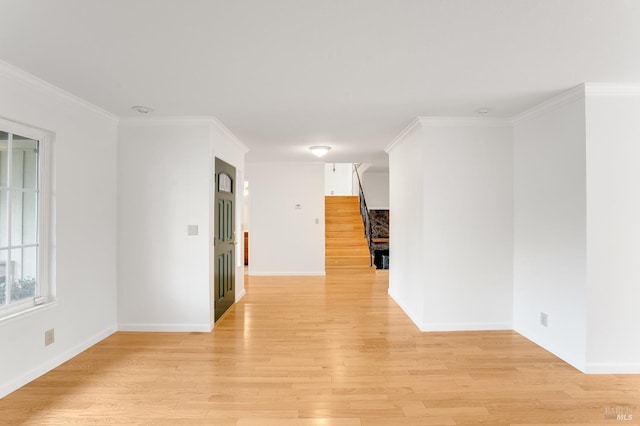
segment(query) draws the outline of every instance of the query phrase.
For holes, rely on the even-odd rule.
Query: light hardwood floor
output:
[[[443,333],[420,333],[387,294],[388,278],[384,270],[375,274],[319,277],[248,277],[246,297],[219,322],[212,333],[118,333],[0,401],[0,424],[5,425],[148,425],[324,426],[329,425],[484,425],[637,424],[640,417],[640,376],[584,375],[516,333],[508,331]],[[608,419],[615,411],[628,413],[633,409],[631,421]]]

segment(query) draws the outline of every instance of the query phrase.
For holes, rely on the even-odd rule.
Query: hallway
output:
[[[443,333],[420,333],[387,294],[388,271],[378,271],[374,274],[321,277],[246,277],[247,295],[227,313],[211,333],[116,333],[75,358],[0,401],[2,425],[102,424],[283,426],[340,425],[412,425],[601,424],[615,421],[605,417],[616,410],[632,410],[640,405],[640,376],[585,375],[512,331]]]

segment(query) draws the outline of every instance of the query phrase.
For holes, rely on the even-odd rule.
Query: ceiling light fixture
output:
[[[487,108],[481,108],[477,110],[476,109],[476,113],[480,115],[485,115],[489,114],[490,110]]]
[[[320,157],[324,156],[331,148],[330,146],[313,146],[309,147],[310,150],[315,156]]]
[[[136,106],[132,106],[131,109],[141,114],[147,114],[154,111],[153,110],[153,109],[149,107],[140,105],[134,105]]]

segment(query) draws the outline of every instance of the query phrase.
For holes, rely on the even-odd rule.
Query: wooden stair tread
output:
[[[325,248],[338,248],[342,249],[347,248],[359,248],[363,246],[359,240],[349,239],[340,239],[340,241],[334,241],[328,244],[327,243]]]
[[[325,250],[325,257],[361,257],[359,256],[369,257],[369,252],[368,248],[356,247],[345,247],[341,248],[331,247],[326,247]]]
[[[377,270],[376,270],[375,266],[327,266],[325,269],[326,274],[330,275],[333,274],[343,274],[348,275],[353,274],[355,275],[371,273],[371,274],[375,274]]]
[[[366,273],[370,271],[375,272],[375,267],[371,267],[371,257],[367,241],[364,235],[364,226],[360,212],[358,196],[326,196],[325,201],[325,272],[329,274],[333,272],[340,273],[347,271],[360,271],[352,273]]]

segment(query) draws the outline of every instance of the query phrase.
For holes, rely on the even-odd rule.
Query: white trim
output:
[[[57,300],[50,300],[46,302],[38,305],[31,305],[31,307],[14,312],[1,318],[0,319],[0,324],[3,325],[36,313],[47,310],[56,306],[58,302]]]
[[[420,326],[421,330],[428,332],[444,332],[467,331],[486,331],[509,330],[513,330],[511,322],[464,322],[462,323],[425,323]]]
[[[235,299],[234,304],[237,304],[246,294],[245,290],[243,290],[238,294],[236,294],[236,298]],[[215,321],[211,321],[209,331],[213,330],[215,327]]]
[[[211,328],[209,323],[191,324],[151,324],[147,323],[143,324],[137,323],[118,323],[118,331],[133,332],[209,332]]]
[[[39,265],[40,281],[47,283],[47,292],[45,296],[50,300],[53,300],[56,294],[55,263],[56,248],[53,240],[55,236],[55,222],[53,206],[53,197],[56,192],[53,167],[54,161],[53,157],[55,150],[55,135],[48,131],[39,145],[40,154],[39,195],[39,229],[41,233],[39,235]]]
[[[421,321],[419,321],[411,314],[409,309],[402,303],[400,302],[400,298],[395,296],[392,290],[388,288],[388,294],[391,298],[400,308],[421,332],[422,332],[426,331],[422,329],[421,325]]]
[[[118,116],[103,109],[77,96],[39,78],[31,74],[4,61],[0,60],[0,75],[8,76],[19,80],[29,86],[43,90],[68,101],[90,110],[93,112],[115,121],[119,120]]]
[[[511,123],[515,125],[522,121],[534,118],[540,115],[568,104],[580,99],[584,99],[585,95],[585,84],[581,84],[549,99],[533,107],[511,117]]]
[[[206,116],[170,116],[160,117],[156,116],[150,117],[124,117],[120,118],[119,123],[121,126],[130,127],[141,127],[164,126],[170,125],[179,126],[206,125],[210,125],[215,124],[215,118]]]
[[[52,132],[38,127],[23,123],[1,116],[0,117],[0,127],[6,126],[8,128],[2,129],[8,131],[9,133],[18,134],[22,136],[28,137],[40,141],[52,135]]]
[[[410,124],[401,131],[399,135],[395,137],[393,141],[384,148],[385,153],[389,153],[403,142],[411,134],[418,129],[432,127],[512,127],[512,120],[508,118],[484,117],[416,117]]]
[[[219,120],[215,117],[209,116],[167,116],[165,117],[122,117],[118,123],[122,126],[127,127],[166,126],[170,125],[177,126],[187,126],[200,125],[213,126],[223,132],[245,155],[250,149],[245,145]]]
[[[559,352],[554,348],[546,343],[541,341],[532,330],[519,328],[514,325],[513,331],[514,331],[532,343],[536,345],[555,356],[582,373],[586,373],[583,357],[573,357],[569,354],[565,352]]]
[[[614,96],[619,97],[636,96],[640,96],[640,85],[636,84],[621,84],[599,83],[584,83],[586,96]]]
[[[163,117],[122,117],[119,121],[119,125],[125,127],[142,127],[165,126],[171,125],[174,126],[191,126],[196,125],[213,126],[223,132],[245,155],[250,149],[244,144],[219,120],[215,117],[211,116],[165,116]]]
[[[414,118],[385,148],[384,149],[385,153],[390,153],[396,146],[402,143],[407,136],[417,128],[420,128],[421,124],[419,118]]]
[[[422,127],[510,127],[512,123],[510,119],[506,118],[488,117],[418,117],[418,120]]]
[[[38,173],[37,193],[37,213],[38,235],[36,244],[38,257],[37,268],[37,278],[40,290],[37,296],[46,300],[45,304],[36,304],[35,300],[19,302],[13,306],[9,301],[0,313],[0,321],[7,320],[35,310],[41,307],[51,304],[55,295],[55,247],[52,243],[54,235],[53,225],[54,221],[52,207],[52,198],[55,191],[53,171],[53,144],[56,136],[50,131],[0,117],[0,128],[12,134],[18,134],[38,141],[38,160],[37,167]],[[18,247],[11,245],[11,229],[9,229],[8,242],[10,247]],[[9,211],[11,211],[11,197],[9,197],[8,204]],[[11,175],[11,163],[9,163],[7,172]]]
[[[585,367],[585,373],[588,374],[640,374],[640,363],[587,363]]]
[[[509,322],[491,322],[453,323],[424,323],[416,319],[410,312],[405,305],[403,305],[395,295],[390,288],[387,293],[404,312],[407,316],[417,327],[422,332],[444,332],[467,331],[486,331],[509,330],[513,330],[513,325]]]
[[[236,294],[236,298],[234,303],[236,303],[236,304],[246,295],[246,291],[243,289],[240,293]]]
[[[57,356],[41,364],[7,383],[0,384],[0,398],[2,398],[32,381],[52,370],[65,362],[83,352],[118,331],[115,326],[111,326],[98,333]]]
[[[251,150],[239,140],[224,124],[215,117],[211,117],[212,124],[216,126],[220,130],[242,151],[242,155],[247,153]]]
[[[262,160],[258,161],[246,161],[246,164],[250,164],[252,166],[288,166],[286,165],[294,166],[296,165],[301,166],[318,165],[323,167],[326,163],[319,161],[289,161],[291,162],[285,161],[265,161]]]

